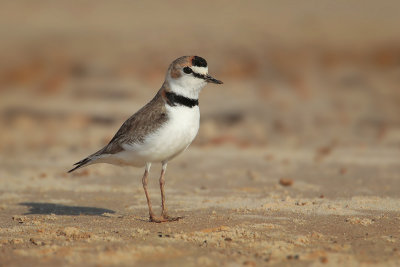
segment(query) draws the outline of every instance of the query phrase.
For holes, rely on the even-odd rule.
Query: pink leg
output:
[[[164,189],[165,181],[164,177],[167,165],[167,162],[163,162],[162,165],[162,169],[159,181],[161,194],[161,198],[162,204],[161,202],[162,211],[161,216],[164,221],[176,221],[182,218],[183,217],[172,217],[168,216],[168,214],[165,199],[165,193]]]
[[[143,176],[142,181],[143,186],[147,201],[149,212],[150,217],[150,221],[154,221],[156,219],[154,213],[152,209],[152,206],[149,194],[148,193],[147,187],[148,183],[148,176],[151,165],[151,163],[147,163],[149,164],[146,164],[146,168]]]
[[[161,194],[161,198],[162,204],[161,202],[162,211],[161,216],[164,218],[168,218],[166,205],[165,200],[165,193],[164,189],[165,181],[164,177],[167,165],[167,163],[163,163],[162,165],[162,169],[159,181]]]

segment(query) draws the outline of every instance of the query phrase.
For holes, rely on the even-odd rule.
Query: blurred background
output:
[[[16,158],[29,151],[46,158],[72,152],[76,160],[107,143],[122,122],[152,98],[161,85],[168,65],[178,56],[196,54],[208,59],[210,74],[224,81],[224,86],[209,86],[204,89],[200,101],[202,115],[200,132],[194,144],[198,147],[233,146],[239,149],[278,147],[289,147],[295,149],[316,149],[323,154],[328,152],[334,146],[369,146],[400,147],[400,50],[399,17],[400,5],[398,1],[256,1],[248,3],[240,1],[162,1],[139,3],[127,1],[1,1],[0,22],[0,149],[3,156]]]
[[[4,266],[60,265],[89,266],[119,265],[160,266],[163,262],[169,266],[264,266],[268,264],[315,263],[351,266],[377,264],[399,266],[400,170],[400,1],[346,0],[282,1],[210,1],[112,1],[0,0],[0,258]],[[169,63],[182,55],[198,55],[207,59],[211,76],[224,81],[223,85],[208,85],[200,95],[201,121],[199,133],[189,150],[168,165],[166,192],[168,206],[172,216],[185,216],[180,222],[159,225],[148,223],[148,210],[140,179],[144,173],[142,168],[122,168],[101,164],[67,174],[72,164],[106,145],[122,123],[152,98],[162,85]],[[149,189],[155,211],[159,213],[158,163],[150,172]]]

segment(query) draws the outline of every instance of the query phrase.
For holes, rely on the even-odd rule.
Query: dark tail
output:
[[[89,163],[89,162],[93,160],[89,157],[86,158],[74,164],[75,165],[77,165],[72,169],[67,172],[70,173],[74,171],[79,168],[83,167]]]

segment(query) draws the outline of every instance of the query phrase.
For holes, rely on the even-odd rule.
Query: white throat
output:
[[[193,99],[198,99],[200,91],[205,87],[207,83],[203,80],[197,78],[191,77],[186,77],[184,76],[177,79],[172,79],[172,78],[168,76],[166,80],[168,84],[171,91],[178,95]]]

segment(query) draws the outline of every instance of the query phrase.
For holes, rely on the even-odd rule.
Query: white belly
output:
[[[173,107],[167,106],[167,111],[169,120],[158,130],[146,137],[143,143],[137,144],[129,144],[123,145],[124,151],[114,155],[116,161],[121,160],[120,164],[124,164],[136,166],[142,166],[147,162],[158,162],[167,161],[173,158],[185,150],[191,143],[197,135],[199,127],[200,114],[199,107],[197,106],[190,108],[183,106],[175,106]]]

